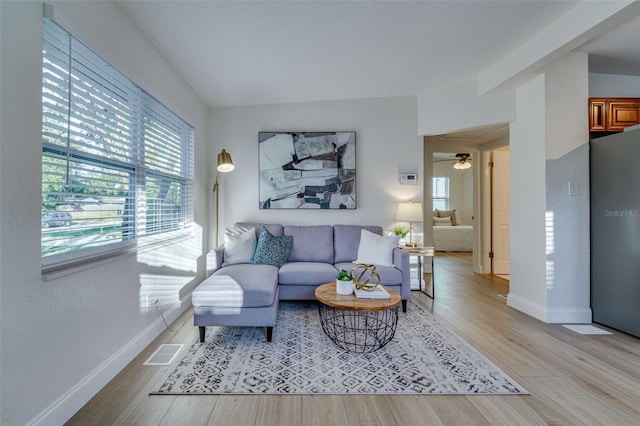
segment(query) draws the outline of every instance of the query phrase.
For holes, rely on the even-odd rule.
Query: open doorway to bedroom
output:
[[[484,274],[493,274],[493,235],[491,169],[494,151],[500,150],[509,145],[509,123],[503,123],[439,135],[424,136],[424,194],[432,193],[432,198],[424,197],[425,213],[425,242],[435,248],[436,252],[453,252],[463,256],[470,255],[473,272]],[[508,243],[508,233],[506,233],[502,241]],[[429,219],[429,212],[433,209],[433,220]],[[456,225],[449,225],[449,220],[455,220]],[[508,254],[508,244],[504,244],[505,250]],[[503,204],[508,206],[508,197]],[[465,163],[462,168],[459,163]]]
[[[433,157],[432,197],[433,203],[433,240],[435,250],[443,252],[465,252],[471,254],[473,250],[473,175],[471,165],[473,161],[472,154],[464,153],[464,163],[470,165],[463,168],[457,167],[460,158],[463,158],[459,153],[450,153],[436,152]]]

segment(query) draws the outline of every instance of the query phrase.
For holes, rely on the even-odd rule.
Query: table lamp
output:
[[[409,233],[410,239],[408,247],[414,247],[414,244],[412,242],[413,226],[413,222],[423,222],[423,212],[421,203],[413,203],[410,199],[409,202],[402,202],[398,204],[398,208],[396,216],[396,221],[405,222],[409,222]]]

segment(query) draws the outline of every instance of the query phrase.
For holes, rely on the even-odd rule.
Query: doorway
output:
[[[457,153],[469,153],[473,165],[467,171],[472,177],[467,194],[472,194],[470,210],[466,209],[466,217],[461,218],[463,223],[473,227],[472,246],[472,271],[481,274],[492,274],[492,231],[491,200],[492,194],[490,164],[493,151],[501,150],[509,145],[509,123],[502,123],[438,135],[424,136],[424,193],[429,194],[433,193],[434,186],[432,178],[439,175],[437,163],[448,163],[449,168],[455,159]],[[425,226],[425,241],[429,244],[435,246],[434,226]],[[425,206],[425,220],[429,220],[430,207],[435,208],[434,201],[431,197],[425,196],[423,201]],[[503,239],[507,244],[503,244],[504,252],[508,254],[508,244],[509,238],[507,233]],[[450,207],[458,210],[458,202],[453,207],[450,199]],[[505,194],[508,195],[508,185],[505,185]],[[450,158],[441,158],[447,154]],[[504,202],[508,205],[508,197]]]
[[[474,215],[473,211],[474,189],[474,169],[470,166],[475,160],[475,155],[455,153],[435,152],[433,156],[432,198],[433,204],[433,244],[436,251],[447,252],[473,252]],[[465,168],[456,167],[460,162],[461,155],[465,156]]]

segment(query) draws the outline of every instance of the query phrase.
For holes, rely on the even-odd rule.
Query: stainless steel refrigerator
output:
[[[593,321],[635,336],[640,337],[640,128],[590,140],[591,253],[591,302]]]

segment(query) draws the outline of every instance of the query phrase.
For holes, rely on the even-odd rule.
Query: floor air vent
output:
[[[587,324],[577,324],[573,325],[562,325],[571,330],[580,334],[593,335],[612,334],[612,333],[594,326]]]
[[[151,356],[143,365],[159,366],[162,365],[170,365],[175,357],[180,351],[184,346],[183,344],[162,344]]]

